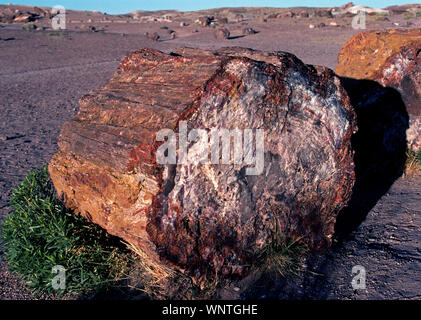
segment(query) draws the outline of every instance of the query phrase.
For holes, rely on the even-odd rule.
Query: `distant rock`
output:
[[[13,19],[13,22],[27,22],[34,21],[35,19],[33,15],[31,14],[24,14],[22,15],[21,15]]]
[[[258,33],[257,31],[250,27],[249,27],[242,29],[242,34],[245,35],[252,35]]]
[[[271,14],[266,17],[269,19],[277,19],[282,18],[282,13],[273,13],[275,14]]]
[[[38,20],[44,17],[45,15],[43,11],[35,12],[38,11],[34,8],[36,10],[29,11],[11,10],[13,9],[6,7],[0,7],[0,22],[7,23],[22,23],[33,22]]]
[[[330,18],[333,17],[332,11],[330,10],[324,9],[326,10],[316,10],[315,12],[315,16],[318,17]]]
[[[340,51],[336,73],[341,76],[350,78],[374,80],[383,86],[394,88],[400,93],[408,111],[409,117],[409,128],[407,132],[408,147],[416,151],[421,149],[421,29],[406,30],[402,29],[393,29],[386,31],[369,31],[360,33],[351,38]]]
[[[148,39],[155,41],[158,41],[160,38],[159,34],[155,32],[153,33],[146,32],[145,35]]]
[[[219,17],[221,18],[217,18],[216,21],[217,23],[222,24],[228,24],[228,18],[224,17]]]
[[[230,31],[226,28],[221,28],[217,30],[216,30],[215,34],[215,38],[219,40],[224,40],[229,38],[230,36]]]
[[[291,11],[289,11],[281,13],[281,17],[284,18],[293,18],[295,15],[295,13]]]
[[[176,31],[172,30],[168,30],[168,34],[170,35],[171,39],[175,39],[177,34]]]
[[[396,8],[392,9],[389,9],[390,14],[393,15],[399,15],[409,12],[406,9]]]
[[[309,13],[306,11],[300,11],[297,15],[298,18],[307,18],[309,17]]]
[[[341,10],[346,10],[350,8],[355,6],[353,2],[350,2],[340,7]]]
[[[241,14],[236,14],[235,17],[235,21],[238,23],[242,22],[244,20],[244,16]]]
[[[200,25],[204,27],[205,27],[209,26],[212,21],[213,21],[213,17],[203,16],[204,17],[199,17],[195,22]]]

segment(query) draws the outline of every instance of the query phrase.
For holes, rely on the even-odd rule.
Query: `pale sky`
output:
[[[112,14],[126,13],[137,10],[149,10],[176,9],[184,11],[188,11],[213,8],[224,7],[261,6],[268,7],[293,7],[297,6],[318,7],[323,7],[340,6],[350,1],[322,0],[317,1],[313,0],[300,0],[296,1],[288,0],[214,0],[210,1],[198,0],[88,0],[18,0],[12,4],[43,6],[52,7],[56,5],[60,5],[68,9],[93,11],[96,10]],[[358,0],[353,2],[357,5],[361,5],[373,7],[382,8],[393,5],[412,3],[421,3],[421,0],[412,0],[402,1],[396,0],[392,1],[386,0]],[[4,1],[0,0],[0,4],[7,4],[12,0]]]

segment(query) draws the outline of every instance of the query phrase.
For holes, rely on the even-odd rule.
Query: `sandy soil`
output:
[[[191,13],[182,15],[171,21],[145,22],[124,16],[116,17],[99,13],[79,12],[69,12],[68,30],[57,32],[50,29],[48,21],[35,21],[36,26],[47,28],[40,31],[22,31],[22,23],[0,24],[0,220],[8,214],[8,198],[12,189],[33,168],[41,168],[57,150],[57,139],[61,125],[76,114],[80,97],[106,81],[113,73],[122,57],[128,52],[144,47],[151,47],[168,52],[174,48],[184,46],[212,49],[227,46],[239,46],[267,50],[280,50],[292,52],[306,63],[324,65],[334,69],[336,65],[338,52],[347,39],[360,30],[351,29],[350,18],[330,19],[317,17],[302,19],[269,19],[264,23],[257,11],[241,11],[245,19],[241,22],[230,22],[225,26],[231,30],[231,39],[215,40],[213,27],[202,27],[194,24],[194,20],[205,13]],[[364,222],[342,242],[333,247],[326,255],[314,255],[308,260],[307,271],[298,282],[282,278],[257,280],[252,291],[229,291],[222,293],[222,297],[231,298],[249,297],[331,299],[421,299],[421,283],[419,273],[421,269],[420,230],[421,177],[410,179],[400,178],[368,214]],[[7,271],[7,265],[1,258],[2,253],[0,248],[0,299],[33,299],[18,277]],[[391,16],[388,21],[381,21],[369,16],[368,29],[380,29],[396,27],[393,22],[404,26],[410,21],[410,28],[421,27],[421,18],[405,19],[401,16]],[[351,288],[352,267],[359,263],[367,268],[367,290],[355,291]],[[309,29],[309,24],[317,24],[324,21],[327,25],[334,20],[339,26]],[[162,38],[157,42],[146,38],[144,32],[158,32]],[[242,37],[241,30],[245,27],[252,27],[260,33]],[[177,38],[171,40],[167,30],[161,27],[167,27],[177,32]],[[99,32],[88,32],[89,26],[95,26]],[[180,21],[190,24],[181,28]],[[231,17],[235,12],[228,11],[227,15]]]

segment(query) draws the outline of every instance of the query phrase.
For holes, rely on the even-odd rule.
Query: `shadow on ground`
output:
[[[359,80],[348,78],[341,78],[342,84],[348,93],[357,115],[358,132],[352,138],[352,146],[355,152],[354,156],[356,179],[351,200],[348,206],[338,214],[335,230],[336,239],[340,242],[348,235],[358,227],[378,201],[389,189],[395,180],[403,174],[406,161],[406,131],[409,125],[409,117],[404,103],[399,92],[392,88],[385,88],[374,81],[366,80]]]

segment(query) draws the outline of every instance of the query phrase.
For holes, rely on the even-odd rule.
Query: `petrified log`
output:
[[[155,32],[153,33],[146,32],[145,35],[148,39],[155,41],[158,41],[160,38],[159,34]]]
[[[421,29],[406,30],[398,29],[397,30],[379,31],[370,31],[359,33],[349,40],[340,51],[336,73],[341,76],[349,78],[373,80],[385,87],[390,87],[395,89],[400,93],[405,104],[409,115],[409,128],[407,132],[408,147],[416,151],[421,149]]]
[[[209,26],[212,21],[213,21],[213,17],[209,17],[205,16],[203,17],[199,17],[196,21],[196,23],[200,25],[205,27]]]
[[[230,31],[226,28],[221,28],[217,30],[216,29],[214,36],[215,34],[215,38],[219,40],[224,40],[229,38],[230,36]]]
[[[49,165],[50,174],[57,191],[67,206],[144,251],[151,259],[178,268],[196,277],[209,273],[226,276],[241,276],[247,273],[255,258],[272,242],[287,238],[297,239],[315,250],[330,246],[337,212],[347,204],[354,181],[353,153],[350,139],[356,128],[354,112],[339,79],[328,68],[307,66],[291,54],[279,52],[269,53],[238,48],[221,49],[215,52],[184,48],[169,54],[150,49],[136,51],[123,59],[119,68],[109,82],[80,100],[80,111],[74,119],[64,124],[59,140],[60,151],[53,157]],[[178,153],[170,147],[175,140]]]

